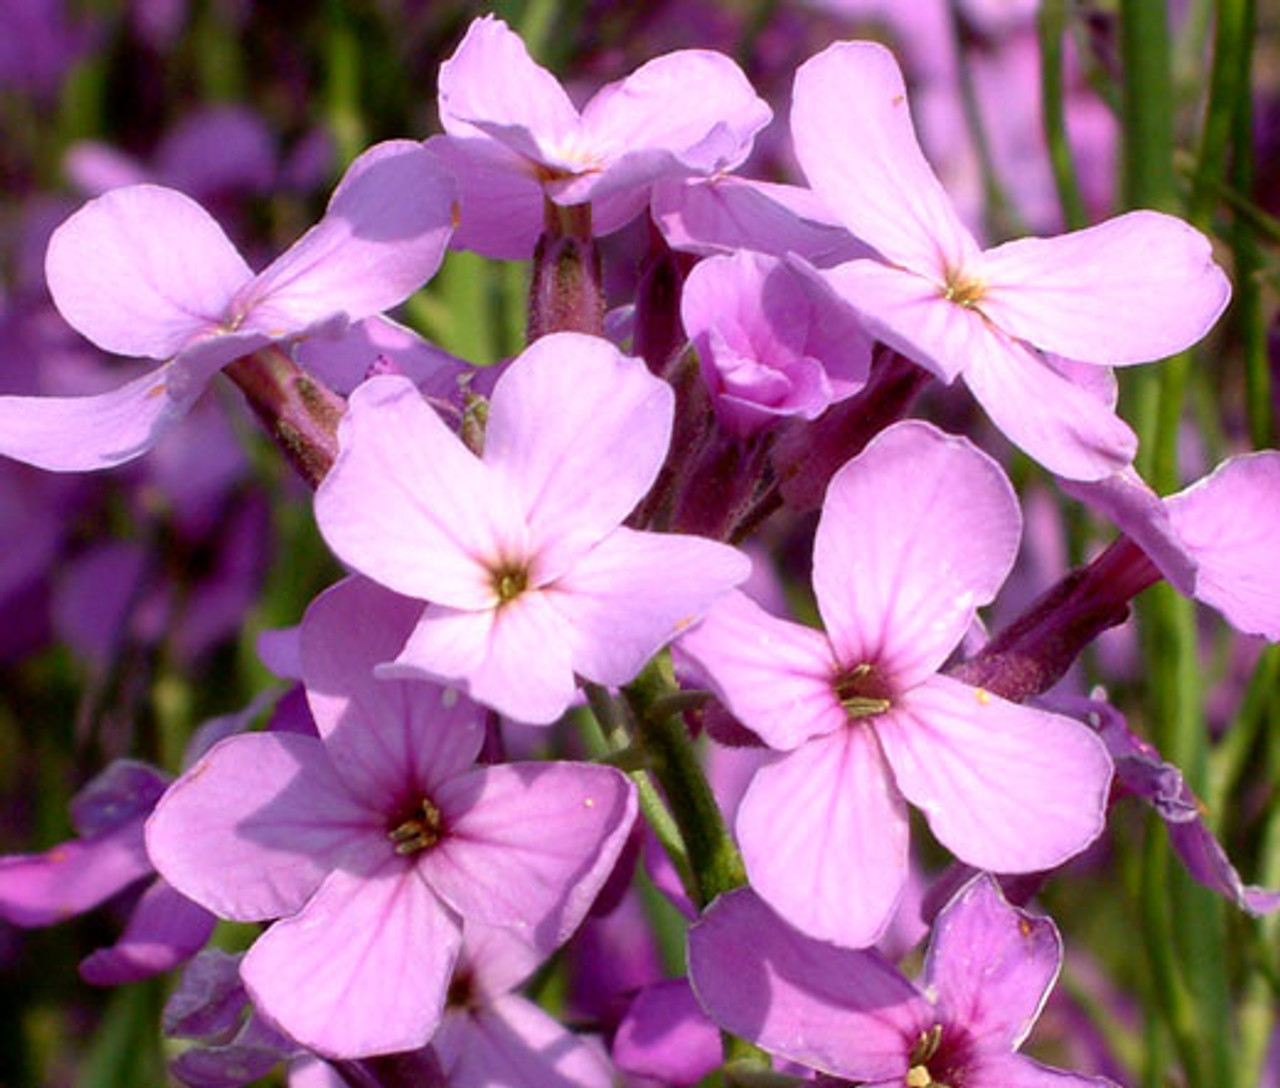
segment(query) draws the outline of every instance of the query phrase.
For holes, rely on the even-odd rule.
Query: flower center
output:
[[[443,819],[439,809],[425,796],[416,808],[405,818],[387,831],[388,838],[395,844],[394,849],[397,854],[406,855],[417,853],[431,848],[440,841],[444,833]]]
[[[492,572],[492,584],[500,605],[510,602],[524,592],[528,584],[528,571],[524,566],[505,565],[498,568]]]
[[[980,280],[964,277],[961,273],[948,272],[943,295],[945,299],[965,308],[974,308],[985,294],[986,284]]]
[[[854,719],[870,717],[887,712],[891,707],[891,693],[889,687],[871,664],[863,663],[837,674],[833,685],[836,696],[850,717]]]
[[[961,1088],[966,1078],[965,1072],[970,1056],[970,1043],[966,1033],[953,1030],[944,1034],[943,1024],[935,1024],[918,1038],[909,1055],[909,1068],[905,1078],[906,1088]]]

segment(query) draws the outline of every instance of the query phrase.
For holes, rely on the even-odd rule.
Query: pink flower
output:
[[[157,868],[176,888],[222,917],[244,921],[279,920],[252,946],[242,964],[243,982],[256,1007],[278,1029],[322,1056],[353,1057],[421,1048],[438,1026],[466,920],[508,928],[534,947],[552,950],[576,928],[611,870],[635,819],[634,790],[622,774],[609,768],[557,763],[473,766],[483,739],[482,711],[454,691],[429,684],[376,680],[372,669],[401,643],[414,621],[417,606],[362,580],[349,580],[328,591],[309,608],[302,628],[302,668],[319,737],[279,732],[239,735],[217,745],[168,790],[147,825],[147,848]]]
[[[921,152],[910,119],[902,76],[891,53],[873,42],[846,42],[832,45],[797,71],[792,122],[797,155],[814,190],[855,236],[878,251],[881,260],[852,260],[825,273],[831,283],[858,313],[870,333],[949,382],[960,375],[996,425],[1026,452],[1062,477],[1097,480],[1132,462],[1137,439],[1114,411],[1114,382],[1108,368],[1160,359],[1199,341],[1225,309],[1230,283],[1212,259],[1209,240],[1179,219],[1140,210],[1058,238],[1024,238],[984,251],[960,220]]]
[[[703,176],[734,168],[748,156],[755,135],[772,116],[732,59],[708,50],[683,50],[652,60],[622,81],[603,87],[579,113],[554,75],[534,63],[521,40],[500,20],[488,15],[473,22],[461,44],[439,73],[439,107],[445,135],[428,143],[453,169],[461,186],[462,215],[454,245],[503,259],[528,259],[543,228],[545,199],[561,205],[591,204],[595,233],[604,234],[623,226],[647,204],[651,185],[661,178]]]
[[[216,223],[196,202],[176,191],[148,184],[115,189],[85,205],[53,233],[47,254],[46,273],[53,300],[67,322],[107,352],[169,361],[110,393],[80,397],[0,397],[0,453],[56,472],[107,468],[142,455],[185,414],[221,367],[274,341],[291,340],[367,317],[398,304],[436,272],[451,232],[455,197],[453,181],[436,159],[412,141],[389,141],[371,148],[354,161],[334,193],[323,219],[261,273],[254,274]]]
[[[826,633],[771,617],[738,592],[717,605],[680,643],[730,711],[782,756],[756,773],[738,811],[736,827],[751,885],[785,919],[810,935],[857,948],[873,943],[888,923],[907,879],[907,800],[922,810],[935,837],[960,858],[981,869],[1019,873],[1053,868],[1085,847],[1102,830],[1112,767],[1102,743],[1079,722],[1012,703],[937,673],[982,606],[991,600],[1011,568],[1021,523],[1013,490],[995,462],[965,441],[912,421],[888,428],[832,479],[815,540],[813,584]]]
[[[493,388],[482,460],[473,455],[402,377],[375,377],[354,392],[339,432],[341,453],[316,495],[316,517],[326,541],[346,564],[399,593],[430,602],[385,674],[461,682],[472,697],[519,721],[541,725],[558,719],[574,698],[576,675],[609,686],[632,680],[650,657],[704,612],[711,602],[750,575],[750,561],[730,547],[694,537],[633,531],[620,524],[650,487],[665,456],[672,426],[673,396],[671,388],[603,339],[563,332],[539,339],[512,363]]]

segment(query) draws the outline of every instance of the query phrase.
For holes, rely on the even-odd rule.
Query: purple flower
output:
[[[1017,705],[937,673],[983,606],[992,599],[1012,565],[1021,526],[1014,493],[997,464],[963,439],[950,437],[925,424],[910,422],[888,428],[831,480],[815,541],[813,585],[826,633],[771,617],[738,592],[713,607],[704,621],[681,639],[680,649],[698,664],[729,711],[783,756],[756,773],[739,809],[736,826],[751,884],[787,921],[814,936],[857,948],[873,943],[890,920],[907,878],[907,800],[922,810],[936,838],[964,861],[997,873],[1051,869],[1084,848],[1103,828],[1111,765],[1102,743],[1077,721]]]
[[[489,410],[483,460],[472,454],[403,377],[374,377],[353,394],[339,433],[341,453],[316,495],[316,518],[326,540],[344,563],[399,593],[429,602],[404,645],[390,648],[384,674],[463,682],[471,697],[519,721],[541,725],[558,719],[575,695],[575,675],[608,686],[631,681],[651,656],[751,571],[748,559],[732,548],[699,538],[632,531],[620,523],[651,486],[666,453],[672,426],[673,398],[671,388],[604,340],[569,332],[542,337],[513,362],[496,384]]]
[[[722,426],[743,439],[790,415],[813,420],[831,404],[851,396],[864,386],[870,365],[871,342],[846,307],[836,300],[821,279],[761,254],[741,252],[731,257],[711,257],[697,264],[685,283],[681,306],[684,326],[698,353],[703,375]]]
[[[461,44],[439,73],[439,108],[445,135],[428,143],[455,171],[461,187],[462,216],[453,244],[497,258],[528,259],[543,227],[545,199],[560,205],[591,204],[595,233],[604,234],[623,226],[645,206],[651,185],[661,178],[707,175],[734,168],[748,156],[755,133],[766,125],[772,113],[730,58],[711,51],[684,50],[652,60],[622,81],[603,87],[579,113],[554,75],[534,63],[521,40],[500,20],[488,15],[473,22]]]
[[[1112,1082],[1047,1068],[1016,1053],[1036,1020],[1061,967],[1061,940],[1051,920],[1010,907],[991,877],[983,875],[964,886],[938,916],[926,957],[922,985],[913,984],[876,952],[843,950],[809,938],[785,925],[749,889],[740,890],[718,900],[690,932],[689,963],[694,992],[713,1019],[728,1031],[752,1040],[773,1053],[826,1073],[878,1088],[962,1086],[975,1088],[1102,1088]]]
[[[278,1029],[325,1057],[355,1057],[413,1049],[424,1045],[438,1026],[461,941],[463,919],[511,928],[536,947],[553,949],[578,925],[611,870],[633,822],[636,801],[630,783],[613,769],[560,763],[473,766],[484,736],[482,712],[455,691],[421,683],[376,680],[372,668],[398,648],[413,625],[418,606],[362,580],[347,580],[321,596],[309,609],[302,627],[302,672],[319,737],[281,733],[242,735],[219,743],[166,792],[147,826],[147,847],[158,870],[178,888],[222,917],[249,922],[280,918],[249,950],[241,967],[244,984],[257,1009]]]
[[[212,218],[196,203],[179,192],[145,184],[113,190],[83,206],[52,235],[46,260],[47,281],[57,307],[68,322],[105,351],[170,361],[109,393],[83,397],[0,397],[0,453],[58,472],[109,467],[142,455],[189,409],[216,372],[231,361],[275,341],[294,339],[371,315],[396,305],[435,274],[452,228],[455,187],[436,159],[412,141],[391,141],[375,146],[356,159],[335,191],[324,218],[264,271],[255,276]]]
[[[1058,238],[1022,238],[983,252],[958,217],[916,143],[901,73],[891,53],[873,42],[836,43],[801,67],[796,77],[792,125],[798,158],[816,192],[857,238],[878,250],[881,260],[852,260],[825,273],[835,288],[858,312],[869,332],[949,382],[960,375],[993,421],[1010,439],[1054,472],[1075,479],[1097,479],[1118,471],[1132,461],[1137,439],[1114,411],[1112,366],[1145,362],[1175,353],[1201,338],[1225,308],[1231,290],[1203,234],[1175,218],[1142,210]]]

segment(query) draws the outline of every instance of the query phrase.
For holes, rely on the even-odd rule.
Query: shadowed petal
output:
[[[541,950],[549,952],[563,942],[581,921],[613,867],[634,821],[636,802],[633,788],[624,775],[610,768],[564,763],[512,764],[482,768],[444,784],[435,796],[449,834],[419,865],[424,878],[465,918],[512,928]]]
[[[987,251],[982,260],[986,284],[980,305],[983,312],[1006,332],[1046,351],[1106,365],[1141,363],[1171,355],[1202,339],[1226,307],[1231,284],[1213,260],[1209,239],[1187,223],[1157,212],[1143,209],[1055,238],[1022,238]]]
[[[838,472],[829,486],[815,541],[813,583],[817,602],[838,661],[846,667],[870,662],[890,686],[907,688],[935,671],[959,641],[978,608],[991,600],[1013,565],[1022,524],[1014,492],[999,466],[965,439],[949,436],[927,424],[907,421],[886,429],[855,459]]]
[[[670,979],[644,988],[636,995],[618,1029],[613,1042],[613,1058],[622,1071],[656,1079],[664,1085],[694,1085],[722,1064],[720,1034],[695,999],[687,979]]]
[[[983,874],[959,891],[939,914],[934,925],[925,965],[924,986],[936,1001],[943,1018],[961,1026],[980,1047],[1001,1050],[1017,1049],[1029,1033],[1058,975],[1062,957],[1061,941],[1052,920],[1026,913],[1007,904],[994,878]]]
[[[702,615],[712,602],[751,576],[751,561],[742,553],[726,545],[692,536],[638,532],[619,528],[599,544],[544,593],[549,605],[563,619],[571,644],[573,671],[598,683],[616,686],[633,680],[650,657]]]
[[[862,1082],[892,1078],[899,1084],[907,1073],[912,1045],[933,1020],[933,1010],[912,984],[874,951],[849,951],[810,938],[787,926],[748,888],[718,898],[689,932],[689,974],[696,996],[713,1020],[730,1032],[753,1041],[773,1053],[832,1074]]]
[[[248,951],[240,969],[243,980],[257,1008],[284,1033],[323,1056],[350,1058],[415,1049],[426,1044],[437,1027],[462,936],[457,919],[399,858],[377,872],[363,876],[338,869],[332,873],[299,914],[275,923]]]
[[[206,944],[213,931],[216,920],[215,916],[177,892],[162,880],[157,880],[143,895],[135,908],[121,937],[114,946],[97,950],[82,961],[79,969],[81,977],[90,984],[104,986],[133,982],[170,970],[190,958]]]
[[[297,911],[333,866],[350,853],[370,853],[375,863],[386,840],[380,814],[355,802],[337,777],[321,741],[306,736],[277,732],[239,735],[220,742],[170,787],[147,823],[147,849],[160,874],[185,895],[225,918],[254,922]]]
[[[1026,872],[1053,868],[1085,848],[1103,830],[1112,766],[1103,744],[1083,724],[1067,718],[1007,702],[989,693],[937,675],[902,696],[893,710],[876,718],[874,726],[899,789],[912,804],[922,809],[935,836],[962,861],[993,872]]]
[[[229,307],[235,293],[253,274],[215,221],[193,200],[177,191],[150,184],[115,189],[89,202],[64,223],[50,239],[45,272],[56,306],[70,324],[104,350],[124,355],[166,358],[177,354],[199,334],[217,329],[230,318]]]
[[[751,886],[786,921],[812,936],[851,948],[872,945],[889,922],[907,876],[908,830],[906,808],[893,782],[874,735],[865,727],[852,726],[812,740],[756,773],[739,807],[736,829]]]
[[[821,632],[771,616],[742,593],[735,591],[715,603],[704,619],[679,639],[679,650],[693,659],[707,675],[725,707],[774,749],[790,750],[813,737],[845,727],[849,717],[835,695],[833,684],[838,669],[828,640]]]
[[[796,154],[812,187],[855,236],[878,251],[887,261],[943,284],[948,270],[960,271],[978,256],[978,246],[955,214],[950,201],[921,152],[911,120],[902,74],[890,51],[873,42],[839,42],[803,64],[796,74],[791,124]]]

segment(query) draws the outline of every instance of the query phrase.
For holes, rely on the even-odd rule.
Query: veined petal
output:
[[[473,136],[478,128],[523,154],[537,160],[540,141],[557,141],[578,129],[579,115],[557,78],[532,60],[523,41],[501,20],[491,15],[473,20],[461,44],[441,67],[438,76],[438,101],[442,128],[451,136]]]
[[[963,373],[965,383],[998,428],[1027,454],[1054,473],[1072,480],[1097,480],[1121,471],[1133,462],[1138,439],[1124,421],[1090,389],[1073,383],[1020,343],[991,326],[986,337],[974,345],[976,349]]]
[[[400,858],[365,876],[341,869],[334,870],[300,913],[276,923],[251,947],[241,965],[241,976],[258,1010],[284,1033],[318,1054],[336,1058],[351,1058],[416,1049],[427,1043],[438,1024],[461,941],[460,924],[455,916]]]
[[[376,314],[401,302],[436,274],[452,231],[457,194],[452,175],[436,157],[415,140],[394,140],[377,144],[354,160],[332,196],[324,217],[242,291],[235,304],[245,326],[279,339],[334,314],[344,314],[353,321]]]
[[[82,961],[79,968],[80,976],[91,985],[119,985],[144,979],[170,970],[189,959],[205,945],[212,934],[216,921],[215,916],[179,893],[162,880],[157,880],[140,898],[119,940],[112,946],[95,951]]]
[[[633,680],[650,657],[701,616],[712,602],[751,576],[750,559],[729,546],[693,536],[639,532],[619,527],[582,558],[568,573],[543,592],[547,603],[563,620],[574,672],[598,683],[614,686]]]
[[[940,283],[973,263],[980,253],[977,244],[961,222],[920,149],[910,117],[902,74],[891,52],[873,42],[837,42],[805,63],[796,73],[791,125],[797,157],[812,187],[856,237],[873,247],[888,261]]]
[[[891,687],[909,687],[935,671],[959,642],[978,608],[991,600],[1014,564],[1022,522],[1014,493],[1000,466],[965,439],[949,436],[926,423],[903,422],[886,429],[832,479],[815,539],[813,582],[817,602],[838,661],[844,668],[870,663]]]
[[[1210,241],[1192,226],[1174,217],[1141,209],[1059,237],[1018,239],[989,250],[981,259],[985,286],[979,306],[1002,330],[1039,348],[1075,359],[1109,365],[1140,363],[1172,355],[1201,339],[1225,309],[1231,293],[1229,280],[1213,260]]]
[[[147,851],[160,874],[183,894],[225,918],[244,921],[266,920],[297,911],[334,866],[373,847],[375,860],[386,841],[382,817],[376,808],[358,805],[337,777],[322,742],[307,736],[278,732],[236,735],[219,743],[170,787],[147,822]]]
[[[756,773],[739,807],[735,828],[752,887],[784,920],[811,936],[853,948],[870,946],[888,924],[907,877],[908,828],[905,805],[897,790],[873,733],[864,726],[851,725],[832,734],[813,739]]]
[[[1017,1054],[992,1052],[979,1055],[968,1070],[971,1084],[998,1085],[1002,1088],[1118,1088],[1109,1078],[1084,1076],[1044,1066],[1030,1059]]]
[[[680,638],[679,649],[705,672],[720,699],[733,715],[775,749],[792,750],[808,739],[845,727],[849,717],[835,695],[834,684],[838,667],[828,640],[821,632],[769,615],[742,592],[733,591],[715,603],[703,619]]]
[[[202,333],[213,331],[227,322],[233,297],[253,274],[216,222],[197,202],[176,191],[151,184],[117,188],[87,203],[52,234],[46,259],[46,277],[55,303],[66,321],[104,350],[128,356],[172,357]]]
[[[1013,703],[946,677],[934,676],[901,697],[893,710],[876,718],[874,727],[901,793],[923,812],[936,838],[959,858],[980,869],[1008,873],[1051,869],[1083,850],[1103,830],[1112,766],[1104,745],[1086,726],[1070,719]]]
[[[570,655],[572,642],[564,620],[541,591],[531,590],[498,607],[477,611],[462,611],[434,605],[428,607],[396,660],[378,669],[378,676],[389,678],[421,677],[460,684],[472,699],[525,724],[545,725],[555,722],[569,706],[576,691]]]
[[[821,274],[835,293],[854,309],[868,333],[924,367],[947,384],[965,369],[978,344],[989,334],[980,314],[945,298],[943,285],[934,280],[872,260],[858,259],[825,270]]]
[[[493,391],[485,437],[484,463],[505,478],[523,508],[530,530],[530,553],[537,558],[533,576],[540,583],[563,572],[567,563],[618,526],[649,489],[664,459],[670,439],[674,402],[671,386],[651,375],[641,360],[627,357],[602,338],[567,332],[545,336],[536,341],[501,375]]]
[[[318,597],[307,610],[300,632],[303,676],[309,706],[338,775],[361,797],[402,798],[410,804],[442,782],[472,766],[484,737],[482,710],[456,691],[421,681],[386,680],[375,677],[374,667],[395,657],[415,627],[423,604],[397,595],[358,576],[344,580]]]
[[[939,913],[933,929],[925,965],[924,984],[947,1021],[963,1027],[967,1035],[985,1049],[1016,1050],[1030,1032],[1057,977],[1062,959],[1062,944],[1052,920],[1016,909],[1006,902],[995,879],[984,873],[962,888]]]
[[[633,823],[636,810],[635,792],[627,778],[612,768],[566,763],[499,765],[479,768],[442,786],[434,796],[448,830],[447,837],[418,863],[422,877],[464,918],[515,929],[529,943],[549,954],[577,928],[612,870]]]
[[[349,565],[384,586],[408,596],[462,608],[489,608],[497,601],[491,571],[506,558],[522,558],[526,552],[519,510],[513,510],[501,481],[478,460],[428,406],[413,383],[402,377],[383,376],[370,379],[353,393],[339,430],[340,455],[316,493],[315,511],[320,530],[335,553]]]
[[[1275,641],[1280,640],[1280,570],[1276,562],[1276,542],[1280,537],[1280,453],[1268,450],[1227,460],[1206,478],[1165,500],[1168,517],[1179,539],[1198,564],[1195,597],[1218,610],[1239,630]]]
[[[909,1054],[918,1036],[932,1025],[933,1009],[914,986],[874,951],[850,951],[805,936],[776,917],[752,890],[743,888],[718,898],[689,931],[689,976],[697,998],[714,1021],[732,1033],[754,1041],[772,1053],[834,1075],[861,1081],[902,1080],[909,1069]]]

